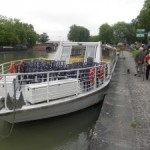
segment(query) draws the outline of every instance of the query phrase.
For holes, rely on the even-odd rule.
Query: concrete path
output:
[[[117,63],[117,65],[107,92],[100,115],[95,127],[94,134],[93,138],[89,147],[89,150],[150,150],[150,81],[143,80],[143,77],[134,77],[135,69],[134,59],[132,58],[130,52],[123,52],[125,59],[120,57]],[[127,73],[127,69],[130,69],[130,74]]]

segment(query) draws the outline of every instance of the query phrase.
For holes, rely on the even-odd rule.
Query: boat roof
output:
[[[76,45],[83,46],[81,45],[85,46],[92,45],[97,45],[101,43],[102,42],[62,42],[59,44],[64,45],[72,45],[72,46]]]

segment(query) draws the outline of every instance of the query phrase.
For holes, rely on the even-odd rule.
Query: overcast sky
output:
[[[27,23],[33,25],[36,32],[40,34],[46,32],[52,40],[66,40],[67,35],[69,31],[71,25],[75,24],[79,26],[83,26],[89,30],[91,35],[98,35],[99,28],[102,24],[107,23],[111,25],[119,21],[123,21],[129,23],[132,19],[136,18],[143,6],[145,0],[0,0],[0,14],[9,18],[15,18],[20,19],[21,22]]]

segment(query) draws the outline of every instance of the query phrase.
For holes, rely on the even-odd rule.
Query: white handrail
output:
[[[6,101],[7,99],[7,92],[8,94],[10,89],[8,89],[7,81],[10,76],[16,76],[16,80],[17,79],[15,84],[22,87],[26,85],[27,84],[28,86],[28,83],[23,83],[26,82],[31,82],[36,79],[31,78],[36,76],[37,80],[41,80],[37,83],[44,82],[42,83],[46,83],[47,89],[43,95],[46,95],[47,98],[45,99],[47,102],[48,103],[50,98],[49,95],[49,89],[50,83],[51,81],[64,79],[71,78],[75,78],[79,82],[76,88],[76,89],[80,88],[80,90],[75,91],[77,97],[80,93],[86,92],[90,92],[88,91],[94,90],[99,87],[104,83],[105,79],[109,77],[109,68],[110,64],[99,64],[97,67],[95,64],[94,69],[95,67],[94,80],[96,82],[92,83],[90,82],[89,75],[90,69],[94,67],[81,68],[66,70],[51,71],[43,72],[24,73],[2,74],[1,75],[4,79],[0,82],[4,83],[5,89],[4,88],[5,94],[5,109],[8,110]],[[103,65],[104,65],[104,77],[101,77],[100,72],[100,66]],[[20,93],[21,91],[22,90],[18,90],[17,93]],[[38,94],[41,95],[39,94],[41,93],[37,93],[37,97],[38,99]],[[64,90],[66,89],[62,89],[65,91],[63,92],[68,92]],[[57,95],[59,93],[53,93]],[[25,102],[27,106],[26,100],[25,98]],[[32,84],[36,84],[34,83],[29,83]],[[106,75],[107,73],[107,77]],[[105,72],[106,71],[108,72]],[[38,77],[39,76],[41,77]]]

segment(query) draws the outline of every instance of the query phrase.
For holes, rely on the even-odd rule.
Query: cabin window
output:
[[[83,62],[84,62],[84,59],[86,47],[84,46],[73,46],[71,51],[71,55],[69,63]]]
[[[102,52],[103,61],[112,61],[115,55],[115,51],[112,49],[108,48],[104,48],[103,47]]]
[[[110,57],[110,49],[105,48],[104,50],[103,48],[102,55],[104,57]]]
[[[62,50],[62,53],[61,60],[67,61],[65,62],[68,63],[70,58],[71,50],[72,47],[70,46],[64,46]]]
[[[87,46],[86,49],[86,54],[85,59],[86,61],[88,57],[92,57],[94,60],[96,57],[96,52],[97,46]]]
[[[84,56],[85,54],[85,49],[87,48],[83,47],[72,47],[71,56]]]

